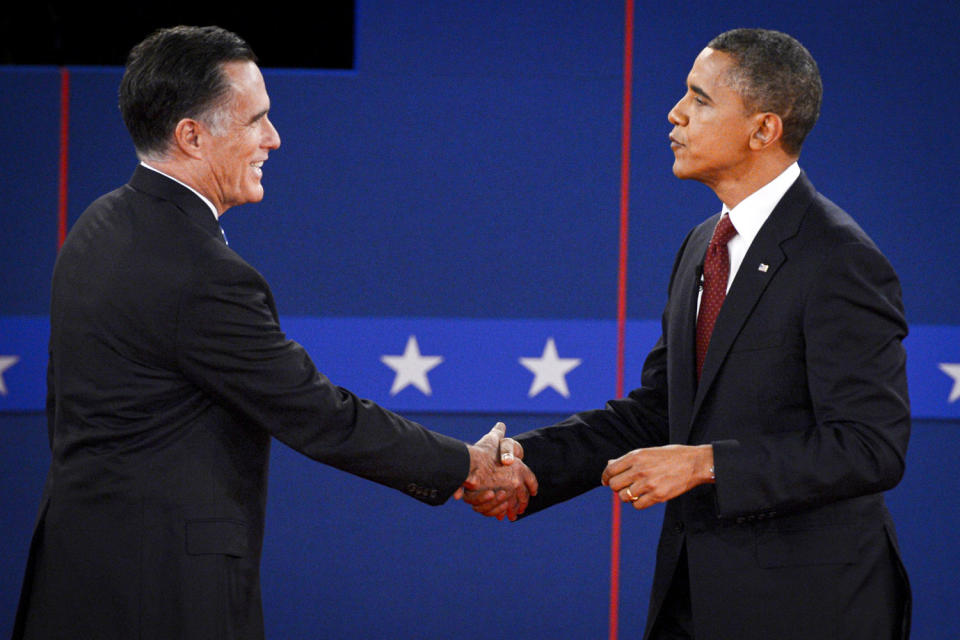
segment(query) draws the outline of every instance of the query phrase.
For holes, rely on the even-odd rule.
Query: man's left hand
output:
[[[609,462],[602,475],[602,483],[615,491],[621,501],[631,503],[636,509],[643,509],[678,496],[701,484],[713,482],[713,448],[710,444],[694,446],[676,445],[637,449]]]

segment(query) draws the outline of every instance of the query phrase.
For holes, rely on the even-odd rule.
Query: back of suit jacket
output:
[[[14,636],[45,638],[255,638],[263,635],[259,580],[270,436],[310,457],[395,488],[433,505],[443,503],[467,475],[468,458],[464,444],[427,430],[331,384],[315,367],[304,350],[281,333],[271,292],[264,279],[225,244],[211,210],[192,192],[159,174],[139,166],[129,184],[99,199],[77,220],[58,258],[53,278],[48,407],[52,462],[33,542]]]

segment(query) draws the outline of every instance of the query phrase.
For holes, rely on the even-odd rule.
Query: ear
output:
[[[174,139],[177,147],[181,152],[190,157],[197,159],[202,157],[200,141],[201,136],[205,133],[202,128],[204,126],[196,120],[189,118],[184,118],[177,123],[174,133]]]
[[[774,113],[766,112],[764,113],[759,113],[755,115],[755,126],[749,142],[751,149],[758,151],[768,148],[782,138],[783,130],[783,125],[781,117]]]

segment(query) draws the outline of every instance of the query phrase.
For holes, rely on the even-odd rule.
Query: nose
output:
[[[265,138],[263,146],[271,150],[277,149],[280,146],[281,142],[279,134],[277,130],[269,119],[265,117],[267,128],[266,126]]]
[[[683,126],[687,121],[685,114],[682,111],[681,106],[683,102],[681,98],[671,109],[668,113],[668,121],[675,126]]]

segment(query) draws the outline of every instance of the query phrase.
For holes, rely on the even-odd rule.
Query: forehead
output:
[[[702,86],[705,90],[708,86],[714,89],[727,85],[726,80],[728,72],[734,64],[734,58],[725,52],[715,50],[708,47],[702,50],[695,59],[687,78],[687,84]]]
[[[224,74],[229,78],[231,87],[231,97],[234,108],[241,112],[265,110],[269,108],[269,98],[267,94],[263,77],[257,65],[251,61],[226,62],[223,66]]]

